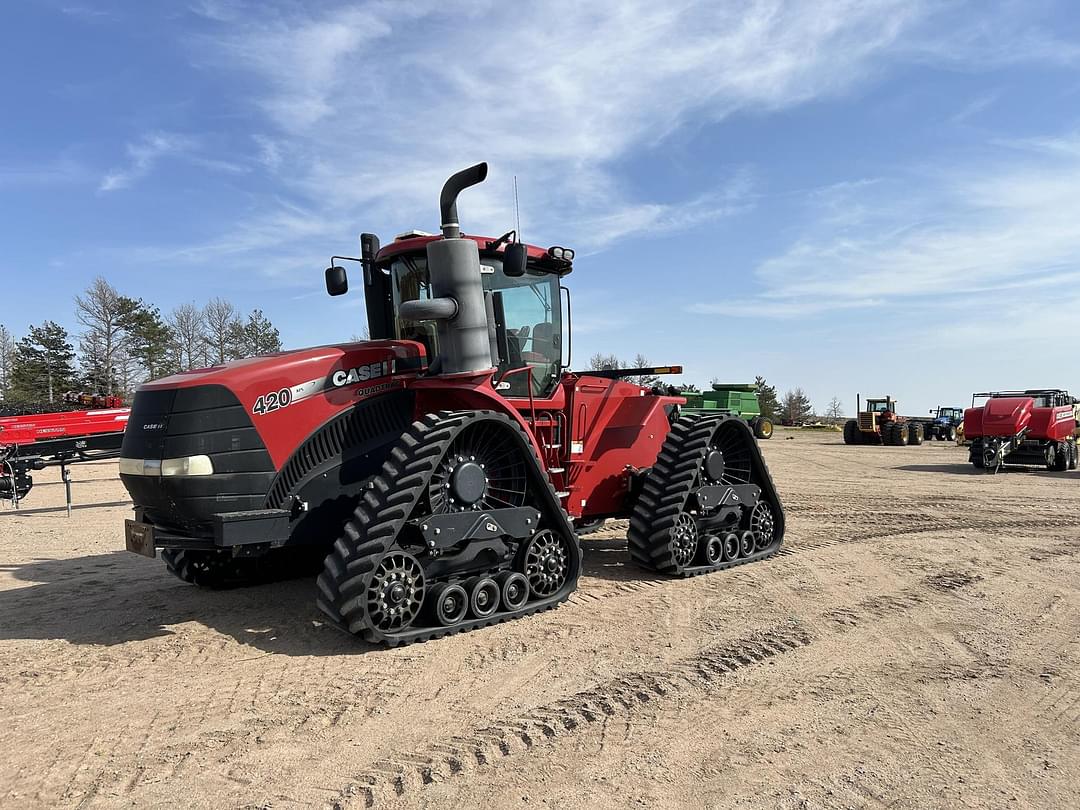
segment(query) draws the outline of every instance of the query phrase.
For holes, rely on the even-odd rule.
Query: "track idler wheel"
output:
[[[382,632],[391,632],[409,627],[420,612],[425,596],[425,580],[423,571],[417,559],[407,552],[398,550],[384,556],[372,574],[367,590],[367,614],[373,627]]]
[[[524,561],[524,574],[527,579],[530,592],[536,597],[546,597],[558,592],[565,582],[569,571],[569,563],[570,551],[564,538],[549,530],[541,530],[535,534],[526,547]]]
[[[756,543],[756,539],[753,532],[749,530],[743,530],[739,536],[739,552],[741,557],[747,557],[754,553]]]
[[[436,624],[447,627],[454,626],[462,621],[469,609],[470,603],[469,596],[460,584],[440,583],[430,589],[427,601],[429,614],[431,618]]]
[[[518,572],[504,572],[495,578],[499,586],[503,608],[507,610],[517,610],[525,606],[530,594],[528,581],[524,575]]]
[[[498,610],[501,596],[501,590],[498,584],[493,579],[485,577],[479,577],[468,580],[465,587],[469,595],[469,606],[471,615],[475,618],[486,618],[492,615]]]
[[[759,551],[765,549],[773,542],[775,535],[775,518],[768,503],[762,501],[757,504],[751,513],[749,528],[755,538],[755,549]]]

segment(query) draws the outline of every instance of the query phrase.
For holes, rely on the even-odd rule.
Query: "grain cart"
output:
[[[713,383],[710,391],[698,392],[685,392],[681,394],[688,400],[682,412],[707,414],[723,413],[742,417],[747,421],[756,438],[767,439],[773,435],[773,422],[761,413],[756,384],[723,384]]]
[[[151,557],[160,549],[169,571],[187,582],[210,587],[237,585],[294,572],[305,552],[319,560],[316,603],[337,625],[368,640],[392,645],[425,640],[527,615],[562,603],[576,587],[582,560],[574,523],[628,516],[630,556],[643,567],[679,577],[700,574],[762,559],[780,548],[785,513],[747,422],[730,416],[676,415],[685,400],[670,389],[632,385],[624,377],[678,372],[677,367],[570,372],[569,293],[561,282],[572,271],[573,250],[559,246],[544,249],[519,242],[513,230],[495,240],[460,233],[457,194],[487,177],[484,163],[452,175],[440,194],[441,236],[409,232],[382,248],[376,235],[362,234],[360,263],[371,340],[284,352],[172,376],[140,387],[122,449],[121,476],[135,503],[135,518],[126,522],[126,547]],[[333,257],[325,275],[328,293],[339,296],[349,288],[342,257]]]
[[[922,443],[922,430],[919,424],[897,414],[897,403],[889,396],[882,398],[867,398],[865,411],[861,406],[861,396],[857,394],[857,419],[848,420],[844,425],[843,434],[845,444],[867,444],[901,446],[908,444],[917,445]]]
[[[1024,391],[987,392],[974,394],[971,407],[964,414],[965,437],[970,441],[969,458],[974,467],[995,473],[1003,466],[1035,466],[1057,471],[1076,469],[1078,460],[1076,438],[1076,401],[1064,389],[1033,389]]]

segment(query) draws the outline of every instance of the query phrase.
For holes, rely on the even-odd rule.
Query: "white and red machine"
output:
[[[977,468],[995,472],[1003,466],[1036,466],[1057,471],[1076,469],[1078,457],[1075,435],[1076,427],[1076,400],[1064,389],[1034,389],[1023,391],[986,392],[973,395],[972,407],[964,410],[964,436],[970,440],[970,461]]]

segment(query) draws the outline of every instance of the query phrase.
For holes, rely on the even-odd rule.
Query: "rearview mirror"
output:
[[[520,277],[525,274],[527,262],[527,248],[525,244],[520,242],[509,243],[505,248],[503,258],[503,271],[506,276],[511,277]]]
[[[325,283],[328,294],[332,296],[338,296],[346,293],[348,289],[348,282],[345,268],[340,266],[331,266],[325,270]]]

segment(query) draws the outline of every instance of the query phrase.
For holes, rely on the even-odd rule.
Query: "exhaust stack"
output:
[[[444,185],[440,197],[440,213],[443,238],[427,245],[428,270],[433,298],[429,300],[404,302],[400,308],[401,317],[411,320],[433,320],[436,325],[439,355],[433,359],[430,373],[445,375],[489,372],[494,366],[488,315],[480,268],[478,244],[471,239],[461,238],[457,209],[457,198],[461,191],[483,181],[487,175],[487,163],[480,163],[451,175]]]

